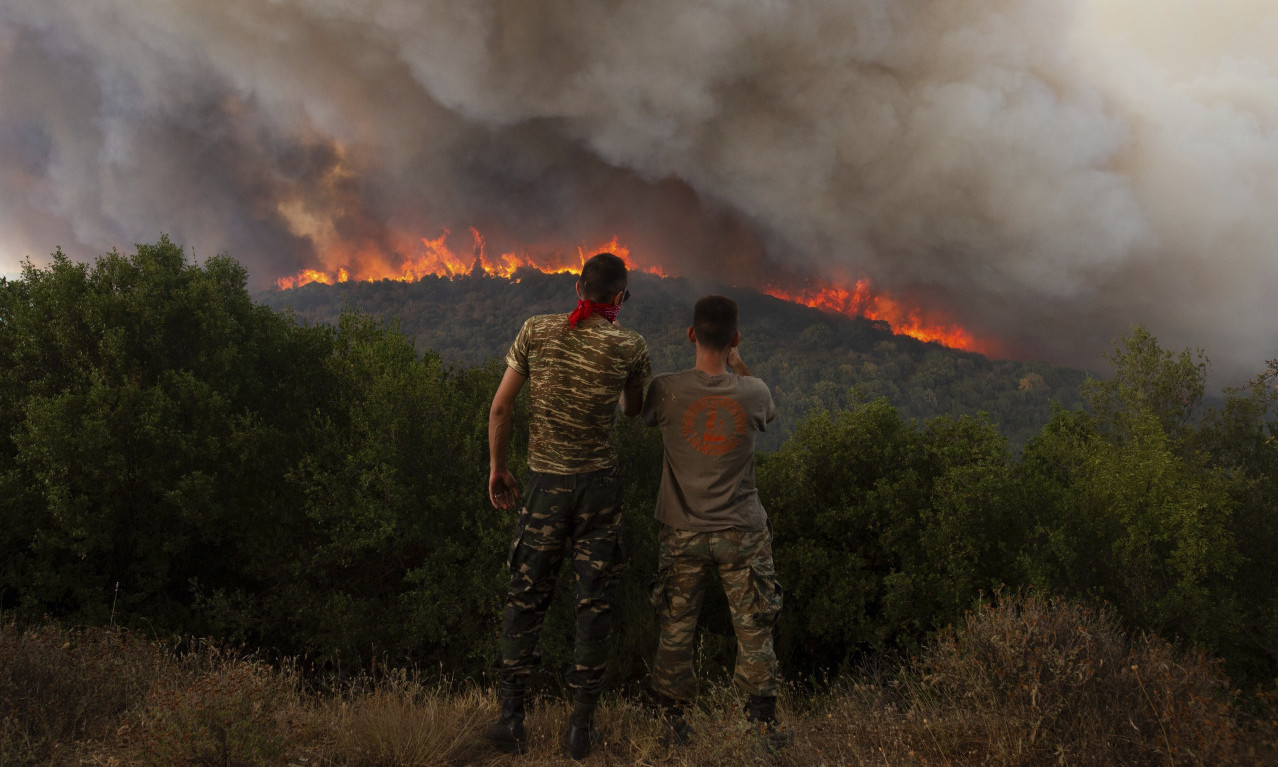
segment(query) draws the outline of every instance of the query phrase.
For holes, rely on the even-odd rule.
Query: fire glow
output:
[[[482,233],[472,228],[470,232],[474,240],[474,249],[469,257],[461,255],[451,249],[446,242],[450,233],[446,230],[436,239],[422,238],[414,249],[414,254],[407,257],[396,267],[385,264],[382,258],[368,258],[362,253],[341,259],[347,262],[330,272],[309,269],[303,270],[292,276],[278,279],[274,284],[283,291],[313,283],[329,285],[351,281],[375,281],[385,279],[412,282],[430,276],[453,277],[471,273],[477,265],[491,276],[511,278],[518,269],[529,268],[548,274],[578,272],[589,256],[599,252],[611,252],[625,260],[630,268],[662,277],[669,276],[658,266],[637,266],[632,262],[629,249],[619,243],[616,238],[589,249],[578,247],[575,257],[557,249],[544,255],[505,253],[494,257],[488,254]]]
[[[308,269],[275,281],[279,289],[286,290],[312,283],[329,285],[351,281],[375,281],[385,279],[412,282],[429,276],[454,277],[469,274],[480,268],[489,275],[509,279],[520,269],[529,268],[545,273],[576,273],[590,256],[599,252],[611,252],[622,258],[631,269],[664,278],[672,275],[659,266],[636,263],[627,247],[620,244],[616,237],[593,248],[578,247],[575,254],[556,248],[546,249],[545,254],[511,253],[489,256],[482,233],[472,227],[473,249],[469,255],[461,255],[447,246],[448,230],[435,239],[422,238],[400,252],[411,252],[398,266],[387,264],[379,254],[353,253],[341,259],[344,263],[328,271]],[[835,285],[789,290],[776,286],[766,286],[760,291],[776,298],[847,316],[886,322],[895,333],[961,350],[986,352],[988,345],[979,341],[962,327],[934,316],[920,307],[907,305],[888,295],[875,291],[867,280],[860,280],[850,289]]]
[[[868,280],[861,279],[851,290],[835,286],[808,288],[798,291],[789,291],[773,286],[766,287],[761,292],[780,299],[848,316],[886,322],[894,332],[927,342],[936,342],[948,347],[962,350],[988,353],[989,345],[978,340],[962,327],[931,316],[921,307],[907,305],[886,294],[874,291]]]

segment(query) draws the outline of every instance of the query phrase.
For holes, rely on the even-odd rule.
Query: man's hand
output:
[[[730,348],[727,359],[727,364],[738,376],[750,376],[751,373],[739,354],[738,348],[734,346]]]
[[[516,478],[508,469],[494,469],[490,469],[489,488],[489,498],[494,508],[509,510],[515,508],[515,503],[521,496]]]

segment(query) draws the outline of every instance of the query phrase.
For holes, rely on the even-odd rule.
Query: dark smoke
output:
[[[82,259],[167,233],[200,256],[225,251],[248,265],[257,289],[304,268],[330,269],[353,254],[397,264],[421,237],[479,229],[493,252],[621,239],[638,262],[749,285],[866,277],[894,296],[925,303],[1014,355],[1093,366],[1112,340],[1142,322],[1169,348],[1204,347],[1221,375],[1236,382],[1276,355],[1271,306],[1278,280],[1278,77],[1264,60],[1201,61],[1191,75],[1162,68],[1137,49],[1099,36],[1085,21],[1086,7],[1057,0],[739,3],[656,0],[649,2],[381,1],[0,0],[0,269],[12,274],[25,256],[39,263],[56,245]]]

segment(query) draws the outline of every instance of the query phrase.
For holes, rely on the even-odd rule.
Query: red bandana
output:
[[[596,303],[589,300],[579,299],[576,309],[571,313],[568,319],[570,327],[574,328],[582,320],[588,317],[594,312],[604,317],[610,322],[614,323],[621,307],[616,304]]]

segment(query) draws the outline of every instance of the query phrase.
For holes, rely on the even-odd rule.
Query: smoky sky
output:
[[[638,263],[749,286],[869,278],[879,289],[932,308],[1015,357],[1094,367],[1115,339],[1142,323],[1169,349],[1204,348],[1219,378],[1238,383],[1277,355],[1273,305],[1278,282],[1278,73],[1264,57],[1199,55],[1187,71],[1165,65],[1137,42],[1099,35],[1083,4],[1058,0],[607,1],[195,0],[0,0],[0,270],[11,274],[24,257],[40,264],[56,246],[81,260],[168,234],[197,257],[225,252],[248,266],[255,289],[305,268],[331,269],[353,254],[395,265],[423,238],[480,230],[491,252],[571,246],[620,238]],[[1273,29],[1273,12],[1252,12]]]

